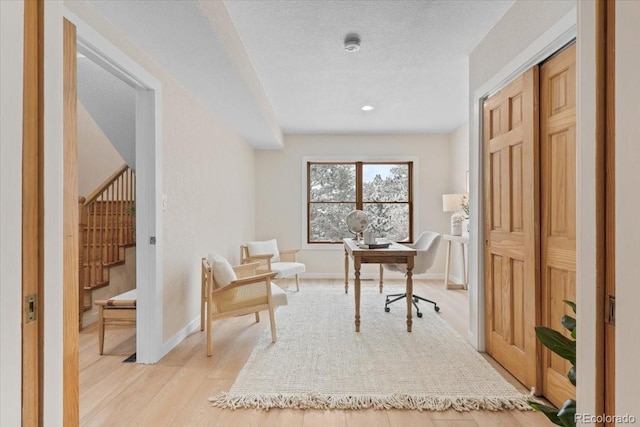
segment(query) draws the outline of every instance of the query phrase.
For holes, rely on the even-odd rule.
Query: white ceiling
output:
[[[514,1],[297,1],[225,0],[225,4],[276,113],[284,133],[394,133],[449,132],[464,123],[468,116],[468,55]],[[343,47],[345,36],[350,33],[359,34],[362,49],[354,53],[347,53]],[[377,108],[369,113],[361,112],[360,106],[372,104]]]
[[[465,122],[468,116],[468,55],[489,30],[513,4],[513,0],[331,1],[324,0],[288,1],[241,0],[209,1],[93,1],[93,5],[157,62],[174,75],[177,80],[256,148],[281,148],[283,133],[424,133],[449,132]],[[359,52],[348,53],[343,50],[345,35],[357,33],[362,40]],[[359,109],[364,104],[373,104],[377,109],[367,114]]]
[[[127,84],[104,69],[84,55],[77,58],[77,98],[84,106],[121,156],[130,167],[135,170],[135,90]]]

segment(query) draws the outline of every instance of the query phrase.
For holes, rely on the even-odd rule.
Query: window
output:
[[[369,227],[377,237],[384,237],[397,241],[410,242],[412,238],[413,210],[412,181],[413,162],[307,162],[307,243],[339,243],[343,238],[353,236],[346,227],[345,219],[349,212],[355,209],[363,210],[369,218]]]

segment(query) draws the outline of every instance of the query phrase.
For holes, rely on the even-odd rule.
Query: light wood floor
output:
[[[84,329],[80,334],[80,410],[81,424],[85,426],[199,426],[226,427],[250,426],[303,427],[379,427],[444,426],[473,427],[480,426],[537,427],[551,425],[543,415],[532,411],[481,411],[459,412],[452,410],[437,412],[398,410],[381,411],[373,410],[344,411],[296,410],[226,410],[210,407],[207,397],[229,389],[249,356],[262,331],[268,326],[268,315],[264,312],[258,325],[253,315],[221,320],[214,325],[214,355],[206,358],[204,332],[194,332],[157,364],[153,366],[122,362],[135,351],[135,329],[131,327],[112,327],[105,332],[105,355],[99,357],[97,347],[97,328],[93,326]],[[468,326],[468,308],[466,291],[460,290],[445,291],[441,281],[415,280],[415,293],[436,300],[441,308],[440,314],[457,332],[466,337]],[[491,359],[486,357],[495,368],[522,392],[526,389]],[[302,280],[301,291],[317,282],[312,280]],[[281,286],[296,289],[290,281],[280,281]],[[345,285],[337,280],[332,282],[339,289]],[[414,316],[414,327],[422,320]]]

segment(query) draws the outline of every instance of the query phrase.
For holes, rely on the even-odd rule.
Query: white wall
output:
[[[21,370],[16,368],[21,365],[21,258],[22,196],[21,185],[17,185],[22,174],[22,138],[23,22],[24,5],[22,0],[11,2],[0,2],[0,91],[1,95],[0,100],[0,204],[1,208],[0,223],[0,400],[0,426],[18,426],[21,422]]]
[[[239,247],[241,243],[253,238],[255,221],[254,190],[255,186],[254,149],[224,126],[200,103],[190,94],[176,84],[163,77],[164,91],[164,191],[167,196],[167,209],[164,213],[164,285],[165,299],[164,314],[165,322],[164,335],[166,340],[200,313],[200,260],[212,251],[224,256],[233,264],[239,263]]]
[[[110,141],[96,122],[83,105],[78,101],[77,107],[78,133],[78,192],[79,196],[86,197],[123,165],[126,164],[124,160],[113,146]]]
[[[640,124],[638,117],[639,112],[640,86],[638,82],[638,70],[640,70],[640,52],[638,48],[640,37],[640,2],[627,2],[617,1],[616,6],[616,107],[616,179],[616,297],[617,303],[616,334],[616,414],[630,413],[640,420],[640,409],[637,398],[640,394],[640,371],[637,364],[640,359],[640,340],[637,333],[640,328],[640,311],[637,306],[640,296],[640,282],[637,264],[640,253],[640,228],[635,226],[640,208],[640,202],[637,196],[640,192]]]
[[[302,188],[304,180],[302,162],[303,157],[312,156],[329,159],[342,157],[357,158],[370,158],[407,156],[417,158],[415,189],[416,231],[431,230],[443,233],[448,232],[450,214],[442,212],[442,194],[449,191],[448,170],[450,143],[448,134],[436,135],[285,135],[284,151],[257,151],[256,158],[256,238],[261,239],[277,237],[281,248],[301,248],[302,242],[306,240],[306,225],[301,218],[305,201]],[[344,250],[340,244],[333,249],[302,250],[298,259],[306,264],[307,276],[324,277],[344,277]],[[444,250],[442,245],[435,266],[427,273],[441,277],[444,270]],[[363,275],[377,274],[377,266],[368,265],[363,267]]]
[[[469,169],[469,124],[465,123],[455,130],[449,135],[450,145],[449,170],[449,180],[450,184],[449,189],[449,193],[461,194],[467,192],[467,184],[466,180]],[[461,261],[462,259],[462,245],[452,242],[451,253],[450,281],[451,280],[457,283],[462,283],[463,274]],[[465,256],[465,263],[468,264],[468,256]],[[443,244],[443,252],[445,248]]]
[[[466,193],[466,174],[469,170],[469,125],[468,121],[449,134],[450,146],[449,171],[449,179],[451,184],[450,189],[452,193]]]
[[[561,18],[576,7],[576,2],[572,0],[556,0],[552,1],[538,0],[518,0],[512,6],[471,53],[469,59],[469,87],[471,96],[481,86],[489,80],[534,41]],[[471,116],[474,111],[470,111]]]
[[[576,155],[577,159],[576,178],[577,204],[576,233],[577,237],[576,246],[576,301],[578,309],[576,317],[580,330],[577,341],[577,353],[578,357],[577,374],[580,379],[576,391],[579,413],[595,413],[596,389],[595,373],[596,359],[596,320],[593,314],[596,309],[597,288],[596,283],[596,213],[594,208],[596,203],[595,174],[595,121],[596,110],[595,97],[595,7],[593,1],[578,2],[577,79],[577,104]]]
[[[63,61],[62,2],[45,2],[44,23],[46,45],[44,56],[45,79],[44,84],[44,131],[45,135],[44,182],[44,240],[45,314],[44,357],[44,426],[62,426],[63,402],[62,384],[63,364],[63,249],[63,234],[62,230],[63,210],[63,112]]]

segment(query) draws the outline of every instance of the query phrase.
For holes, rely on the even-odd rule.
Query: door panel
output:
[[[563,299],[575,301],[576,275],[576,199],[575,166],[576,162],[575,77],[575,43],[544,63],[540,69],[541,87],[541,129],[540,152],[541,178],[541,253],[542,273],[541,280],[542,300],[541,323],[570,337],[570,333],[561,325],[561,319],[564,314],[575,316],[570,308],[563,303]],[[575,389],[566,377],[571,364],[544,348],[542,362],[542,392],[554,405],[561,405],[567,398],[575,398]]]
[[[537,386],[535,325],[538,319],[538,306],[536,297],[538,293],[537,274],[539,241],[538,234],[539,203],[538,196],[538,123],[537,114],[538,68],[533,67],[497,93],[484,102],[484,135],[483,152],[485,168],[485,252],[485,283],[487,352],[529,388]]]

